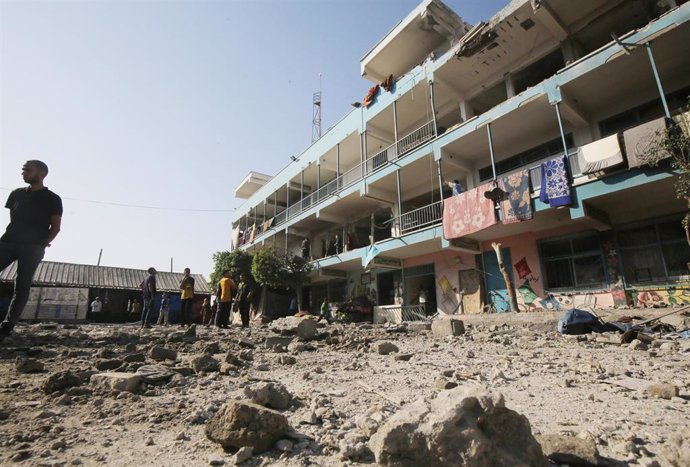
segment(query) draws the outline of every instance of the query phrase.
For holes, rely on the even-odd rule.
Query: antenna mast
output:
[[[319,77],[319,91],[313,94],[313,109],[312,132],[312,143],[318,140],[321,136],[321,94],[322,75],[320,72]]]

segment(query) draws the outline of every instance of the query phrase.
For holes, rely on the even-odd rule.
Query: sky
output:
[[[153,266],[165,271],[188,268],[207,277],[213,268],[212,254],[230,248],[232,211],[244,202],[234,198],[234,190],[250,171],[275,175],[310,144],[312,131],[312,98],[322,74],[322,133],[351,111],[350,103],[361,100],[372,83],[361,77],[359,59],[421,2],[414,0],[288,0],[152,1],[118,0],[63,1],[0,0],[0,199],[6,200],[10,190],[23,186],[20,167],[27,159],[41,159],[51,168],[45,184],[62,197],[64,208],[62,231],[47,251],[44,260],[96,265],[102,248],[101,265],[143,269]],[[470,24],[491,18],[508,0],[449,0],[444,2]],[[1,209],[0,230],[10,221],[7,209]]]

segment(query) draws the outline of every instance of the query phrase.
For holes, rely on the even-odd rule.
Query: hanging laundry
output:
[[[443,226],[444,238],[448,240],[469,235],[487,228],[497,223],[494,206],[494,202],[486,198],[484,194],[490,187],[489,182],[476,188],[468,190],[456,196],[444,199]]]
[[[502,213],[502,222],[505,224],[518,222],[532,219],[533,215],[531,204],[529,170],[527,169],[499,178],[498,183],[499,187],[505,192],[505,198],[500,202],[500,206]]]
[[[377,83],[376,85],[369,89],[369,90],[367,94],[362,102],[362,106],[367,107],[372,104],[375,97],[379,90],[379,86]]]
[[[579,165],[582,169],[582,174],[588,174],[597,172],[623,163],[623,157],[617,134],[614,134],[583,146],[578,149],[578,159]]]
[[[666,126],[664,116],[629,129],[624,132],[623,136],[628,163],[628,167],[632,168],[644,165],[645,156],[656,151],[664,150],[660,147],[660,142],[666,135]],[[671,157],[665,150],[658,156]]]
[[[560,156],[553,159],[543,162],[541,166],[541,178],[540,201],[547,203],[552,207],[567,206],[571,204],[570,185],[564,156]]]

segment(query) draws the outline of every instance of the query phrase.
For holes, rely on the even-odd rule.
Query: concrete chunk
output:
[[[142,379],[141,376],[133,373],[117,372],[105,372],[92,375],[90,381],[94,387],[108,391],[115,390],[125,392],[136,392],[138,389]]]
[[[431,329],[434,337],[439,338],[450,336],[456,336],[464,334],[465,330],[464,328],[464,324],[461,320],[457,319],[441,319],[432,321]]]

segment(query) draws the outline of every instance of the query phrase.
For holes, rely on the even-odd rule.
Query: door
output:
[[[498,265],[498,261],[494,249],[483,253],[484,269],[484,278],[486,286],[487,299],[486,303],[493,303],[497,312],[506,312],[510,311],[510,303],[505,281]],[[513,281],[511,254],[509,248],[501,248],[504,264],[508,271],[511,282]]]
[[[466,314],[473,314],[482,312],[482,303],[481,278],[479,271],[472,269],[467,270],[459,270],[459,280],[460,290],[465,291],[462,295],[462,311]]]

